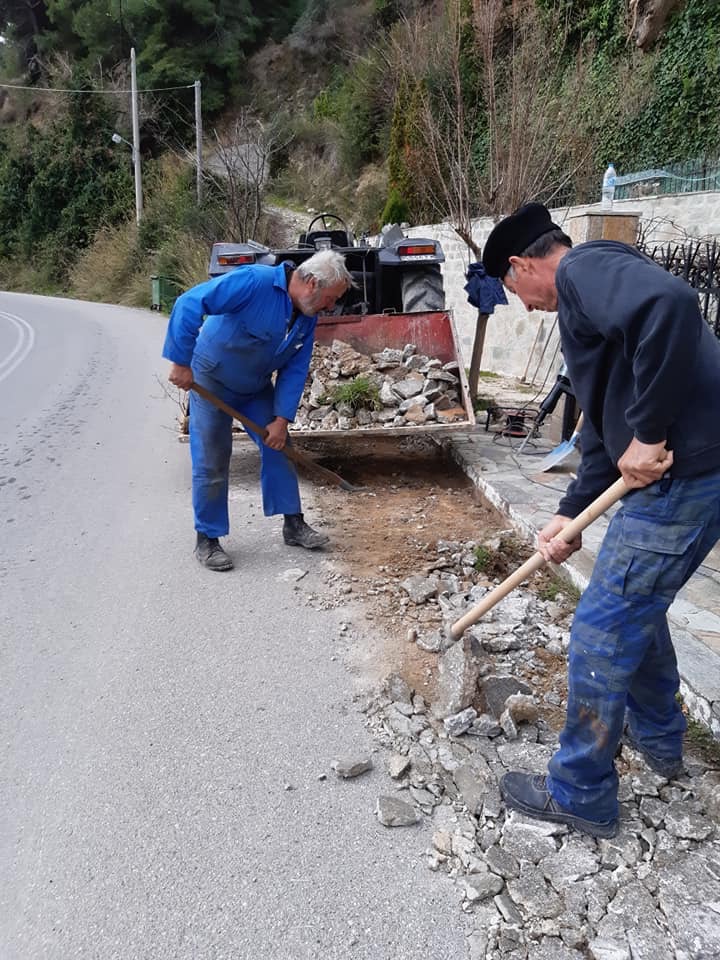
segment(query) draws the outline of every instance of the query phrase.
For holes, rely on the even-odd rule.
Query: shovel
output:
[[[313,473],[349,492],[360,492],[367,488],[360,486],[355,486],[332,471],[322,466],[310,457],[294,447],[288,439],[281,451],[289,460],[305,467]],[[238,421],[245,427],[263,439],[267,434],[267,430],[226,403],[206,388],[193,381],[189,388],[208,401],[222,411]]]
[[[576,424],[574,431],[569,439],[560,443],[542,460],[538,466],[538,472],[545,472],[558,464],[568,457],[576,448],[583,422],[583,414],[581,413]]]
[[[478,604],[451,626],[450,633],[453,639],[459,638],[467,627],[475,623],[487,612],[516,587],[548,562],[539,551],[494,589]],[[557,538],[569,543],[574,539],[595,520],[623,497],[630,490],[621,477],[557,534]]]

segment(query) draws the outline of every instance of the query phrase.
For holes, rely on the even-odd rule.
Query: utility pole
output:
[[[140,143],[137,90],[135,49],[131,47],[131,103],[132,111],[133,153],[136,207],[136,221],[139,227],[142,217],[143,207],[141,166],[140,157]]]
[[[196,80],[194,84],[195,94],[195,116],[196,138],[196,179],[197,201],[199,206],[202,201],[202,125],[201,102],[201,80]]]

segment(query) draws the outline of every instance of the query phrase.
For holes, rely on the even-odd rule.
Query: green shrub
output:
[[[111,149],[108,131],[112,129],[112,112],[100,99],[78,96],[69,96],[65,108],[58,111],[53,120],[41,128],[30,125],[3,135],[0,169],[0,254],[29,261],[52,282],[63,284],[79,252],[88,246],[101,225],[121,222],[132,208],[133,187],[127,157]]]
[[[401,196],[397,188],[391,188],[389,195],[381,216],[381,225],[390,224],[398,224],[408,221],[410,215],[409,206]]]

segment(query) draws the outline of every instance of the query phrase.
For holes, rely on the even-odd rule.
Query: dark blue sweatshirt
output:
[[[582,457],[577,479],[571,483],[557,510],[560,515],[575,517],[620,475],[616,464],[634,437],[646,444],[665,442],[674,455],[671,477],[690,477],[720,468],[720,344],[701,314],[696,293],[686,282],[670,274],[633,247],[613,241],[586,242],[569,251],[560,261],[556,276],[559,327],[563,354],[573,390],[585,417],[581,435]]]

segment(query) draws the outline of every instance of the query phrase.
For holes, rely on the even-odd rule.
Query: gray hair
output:
[[[543,234],[534,241],[519,254],[520,257],[534,258],[543,259],[551,253],[555,246],[560,245],[568,248],[572,248],[572,240],[559,227]]]
[[[344,257],[335,250],[322,250],[317,252],[298,266],[296,272],[301,279],[306,281],[314,277],[319,288],[329,287],[341,281],[345,282],[348,288],[353,285],[353,279],[346,267]]]
[[[553,250],[558,245],[570,248],[572,247],[572,240],[560,228],[556,228],[543,234],[517,255],[522,258],[545,259]],[[517,279],[513,266],[511,265],[506,273],[513,281]]]

